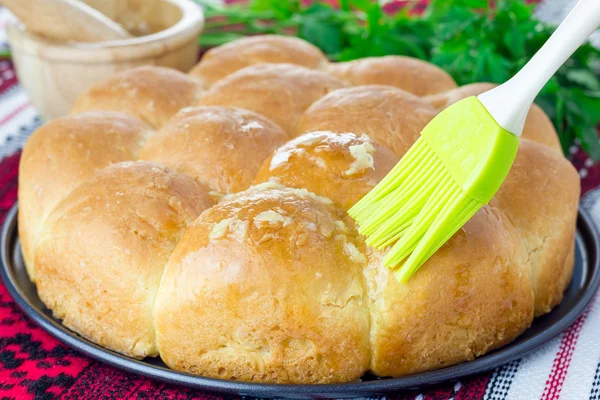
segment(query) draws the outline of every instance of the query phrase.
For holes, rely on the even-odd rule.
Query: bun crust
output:
[[[241,69],[255,64],[274,63],[284,63],[297,65],[312,69],[321,69],[328,65],[325,55],[315,46],[303,40],[293,37],[274,35],[258,35],[256,36],[248,37],[211,49],[203,56],[201,61],[190,71],[190,75],[194,76],[202,80],[207,86],[211,86],[219,80]]]
[[[502,212],[492,207],[485,206],[405,284],[398,284],[382,263],[382,253],[375,251],[369,258],[369,266],[365,272],[369,289],[371,317],[371,370],[382,376],[399,376],[444,367],[474,358],[513,340],[531,324],[533,317],[531,279],[524,248],[511,224]]]
[[[113,163],[135,159],[144,141],[152,132],[146,124],[125,114],[114,112],[91,112],[56,119],[39,128],[29,139],[24,147],[20,161],[19,176],[19,234],[24,258],[30,278],[35,281],[35,272],[33,252],[38,237],[48,215],[73,189],[96,171]]]
[[[367,85],[387,85],[396,87],[418,96],[424,96],[447,91],[457,87],[456,83],[448,73],[433,64],[415,58],[400,56],[385,56],[364,58],[347,62],[335,63],[330,64],[327,71],[334,76],[349,83],[354,86]]]
[[[360,136],[350,133],[338,134],[324,131],[308,133],[290,141],[275,151],[262,165],[256,176],[256,184],[272,180],[288,187],[307,189],[312,192],[331,199],[341,209],[348,210],[375,186],[393,167],[399,160],[387,147],[372,142],[366,135]]]
[[[376,85],[367,85],[337,90],[324,97],[309,107],[303,115],[298,128],[299,133],[318,131],[329,131],[338,133],[352,132],[358,135],[365,134],[378,143],[385,145],[401,158],[418,138],[421,131],[438,113],[425,101],[409,93],[390,86]]]
[[[113,165],[102,170],[73,190],[51,213],[36,248],[35,257],[38,294],[42,300],[68,328],[107,348],[135,358],[158,355],[153,324],[153,305],[164,267],[175,245],[185,229],[202,211],[212,205],[205,188],[195,183],[191,178],[169,171],[159,164],[126,162]]]
[[[266,191],[254,190],[236,195],[205,212],[184,235],[168,263],[155,305],[157,340],[162,359],[173,369],[219,378],[284,383],[329,383],[350,381],[359,378],[369,366],[369,318],[362,269],[366,260],[363,248],[354,231],[345,225],[339,212],[302,191],[275,189]]]
[[[556,131],[552,122],[542,109],[534,103],[530,109],[523,128],[522,137],[545,145],[562,153],[562,148]],[[474,83],[451,90],[447,92],[425,97],[424,99],[437,108],[441,110],[467,97],[476,96],[497,86],[497,85],[489,83]]]
[[[256,112],[269,118],[280,126],[292,137],[296,136],[296,128],[301,115],[312,103],[333,90],[344,87],[344,83],[325,73],[290,64],[259,64],[242,69],[224,78],[209,89],[201,98],[197,105],[212,105],[229,106],[243,108]]]
[[[535,316],[547,313],[562,300],[563,293],[571,279],[574,262],[574,247],[577,212],[580,193],[579,175],[571,163],[559,153],[539,144],[522,138],[515,162],[507,178],[494,198],[493,203],[503,210],[517,228],[528,252],[528,262],[533,274],[533,287],[535,295]]]
[[[259,167],[269,154],[287,140],[287,134],[277,125],[259,114],[238,108],[207,106],[208,107],[187,108],[178,113],[170,122],[148,140],[141,152],[140,159],[158,162],[194,178],[216,191],[223,193],[234,193],[248,188],[254,179]]]
[[[124,71],[115,75],[107,80],[95,84],[78,98],[73,106],[72,113],[101,110],[120,111],[130,114],[148,123],[155,128],[160,128],[174,115],[181,109],[195,103],[202,91],[203,87],[198,80],[176,70],[164,67],[150,66],[143,66]]]

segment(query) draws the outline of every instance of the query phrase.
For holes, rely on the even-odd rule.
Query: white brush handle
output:
[[[600,25],[600,0],[580,0],[569,14],[545,44],[513,78],[500,86],[477,96],[499,125],[508,131],[520,137],[529,109],[537,95],[554,74],[564,63],[589,37]]]

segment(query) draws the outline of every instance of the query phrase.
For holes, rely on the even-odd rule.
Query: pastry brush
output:
[[[424,128],[416,142],[384,179],[347,212],[358,224],[360,233],[367,237],[366,244],[379,249],[390,248],[382,261],[386,267],[396,269],[395,278],[404,283],[483,206],[489,202],[504,181],[515,159],[525,119],[536,96],[556,71],[587,39],[600,24],[600,0],[580,0],[571,12],[544,45],[516,75],[505,83],[476,97],[466,98],[445,109]]]

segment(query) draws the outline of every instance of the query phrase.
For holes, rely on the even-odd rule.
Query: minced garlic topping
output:
[[[244,220],[234,219],[229,223],[229,228],[234,239],[239,242],[243,242],[246,236],[248,227],[248,221]]]
[[[350,242],[346,242],[344,245],[344,251],[349,257],[351,261],[356,263],[359,264],[365,264],[367,261],[366,256],[358,250],[354,244]]]
[[[349,233],[349,229],[348,228],[343,221],[339,220],[334,222],[336,228],[341,232],[345,233]]]
[[[268,210],[260,213],[254,219],[254,225],[260,228],[262,225],[262,223],[267,223],[270,225],[279,225],[285,227],[293,221],[290,217],[284,216],[277,212],[272,210]]]
[[[344,173],[347,175],[352,175],[363,171],[369,168],[374,169],[374,161],[373,156],[375,149],[370,142],[367,141],[363,143],[358,145],[353,145],[349,147],[349,151],[355,160],[351,165],[349,169]]]
[[[314,194],[306,189],[291,189],[295,194],[304,199],[310,199],[321,203],[327,205],[332,205],[333,201],[328,198]]]
[[[212,240],[220,239],[220,238],[224,237],[227,232],[228,227],[231,220],[232,219],[228,218],[214,224],[208,237]]]
[[[263,190],[282,189],[287,188],[276,181],[271,179],[269,181],[255,185],[251,186],[248,190],[256,190],[258,191]]]
[[[222,201],[225,196],[225,194],[219,192],[214,190],[212,190],[208,193],[211,198],[217,202],[218,202]]]
[[[228,218],[214,224],[209,235],[209,240],[217,240],[224,237],[229,233],[233,238],[239,242],[243,242],[246,236],[247,232],[248,225],[248,221],[244,220],[240,220],[236,218]]]

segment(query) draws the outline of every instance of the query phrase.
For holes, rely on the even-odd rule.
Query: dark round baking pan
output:
[[[561,304],[550,313],[535,320],[530,328],[512,343],[472,361],[438,370],[396,378],[383,378],[365,377],[359,382],[328,385],[286,385],[250,383],[215,379],[181,373],[169,369],[159,358],[153,359],[136,360],[105,349],[83,338],[61,325],[60,321],[54,318],[38,297],[35,286],[28,278],[21,255],[17,230],[17,206],[15,205],[7,216],[1,236],[2,277],[9,292],[25,313],[45,330],[64,343],[93,358],[127,371],[162,381],[202,390],[253,397],[300,398],[323,398],[340,397],[345,398],[371,396],[411,389],[417,389],[447,381],[451,381],[489,370],[522,357],[554,337],[572,324],[583,311],[600,285],[600,237],[588,213],[580,209],[577,224],[575,265],[573,277]]]

